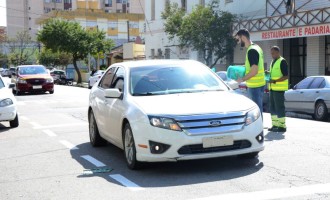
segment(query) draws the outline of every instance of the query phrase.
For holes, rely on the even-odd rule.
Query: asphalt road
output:
[[[144,199],[179,199],[190,200],[204,198],[205,200],[216,199],[330,199],[330,123],[292,118],[287,119],[288,132],[284,134],[266,133],[266,149],[260,155],[258,159],[250,160],[243,160],[235,157],[172,163],[165,163],[151,164],[139,171],[132,171],[127,169],[122,151],[110,144],[105,147],[94,148],[89,144],[87,112],[89,89],[65,86],[56,86],[54,94],[26,95],[17,97],[20,117],[20,127],[15,129],[10,129],[8,123],[0,123],[0,199],[107,199],[139,200]],[[114,169],[110,172],[87,175],[83,174],[84,170],[93,168]],[[269,115],[265,114],[265,126],[269,126]]]

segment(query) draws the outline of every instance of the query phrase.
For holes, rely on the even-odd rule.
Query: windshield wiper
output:
[[[131,95],[136,96],[149,96],[156,95],[160,95],[160,94],[148,92],[144,93],[135,93]]]

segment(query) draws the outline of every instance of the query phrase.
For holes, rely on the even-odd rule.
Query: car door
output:
[[[324,89],[325,84],[325,79],[322,77],[315,77],[313,81],[309,87],[308,92],[306,92],[305,97],[307,102],[308,102],[307,106],[306,110],[307,109],[309,113],[314,113],[315,103],[317,100],[321,98],[322,100],[322,96],[324,92],[324,90],[322,92],[322,85]]]
[[[110,134],[112,135],[108,135],[115,141],[116,145],[122,147],[122,129],[121,131],[122,120],[125,115],[125,113],[126,107],[123,101],[124,97],[123,95],[122,98],[107,98],[106,121],[106,126],[107,130],[111,130],[106,133]],[[120,90],[122,92],[124,92],[124,82],[125,72],[124,68],[120,67],[119,66],[114,77],[111,85],[110,88],[116,88]]]
[[[95,90],[92,91],[94,102],[93,109],[95,117],[98,127],[100,133],[103,137],[110,134],[106,133],[110,130],[107,130],[107,115],[108,103],[107,105],[108,100],[105,96],[105,90],[110,88],[112,82],[116,71],[118,67],[111,67],[106,73],[103,77],[98,86]],[[110,141],[110,138],[106,138],[109,139]]]
[[[305,99],[304,97],[309,87],[313,80],[313,78],[311,77],[307,77],[296,85],[292,90],[290,90],[285,93],[285,104],[287,111],[297,111],[304,112],[308,106],[308,104]]]

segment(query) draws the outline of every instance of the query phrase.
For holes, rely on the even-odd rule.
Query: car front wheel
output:
[[[322,101],[318,101],[316,104],[315,108],[314,115],[315,120],[322,121],[326,121],[328,118],[328,110],[326,104]]]
[[[133,134],[130,125],[127,123],[125,126],[123,134],[124,136],[123,141],[124,139],[124,151],[127,165],[130,169],[135,170],[133,169],[138,169],[141,167],[141,163],[136,159],[136,149]]]
[[[107,142],[100,136],[98,129],[93,112],[94,111],[90,111],[89,116],[89,133],[90,141],[91,145],[95,147],[102,146],[106,145]]]
[[[10,123],[10,127],[13,128],[15,128],[19,126],[19,121],[17,113],[15,119],[9,122]]]

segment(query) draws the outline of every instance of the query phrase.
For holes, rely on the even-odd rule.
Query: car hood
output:
[[[47,74],[43,75],[37,74],[39,75],[20,75],[18,76],[22,79],[40,79],[53,78],[49,75],[45,75]]]
[[[0,101],[4,99],[10,98],[11,99],[15,102],[16,102],[16,100],[14,96],[15,95],[13,95],[11,90],[7,88],[4,88],[0,89]]]
[[[227,92],[217,91],[215,92],[189,93],[172,94],[168,95],[144,96],[137,96],[133,97],[133,101],[148,115],[191,115],[219,113],[234,112],[245,111],[251,109],[257,105],[249,99],[241,95],[237,94],[233,92]]]

